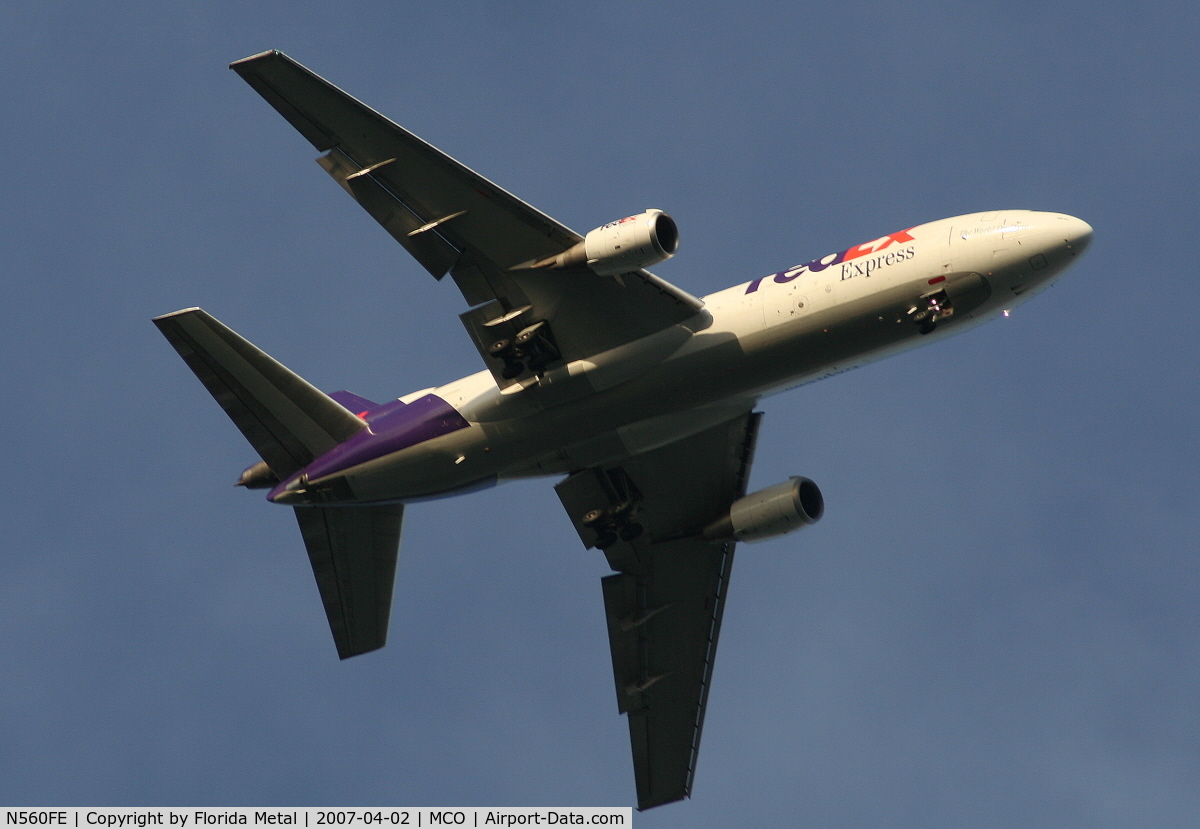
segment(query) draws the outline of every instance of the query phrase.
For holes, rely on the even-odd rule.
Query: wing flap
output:
[[[646,574],[618,573],[602,580],[619,711],[628,715],[639,810],[688,797],[693,779],[724,602],[733,555],[733,543],[714,545],[692,539],[658,543],[644,557]]]
[[[355,198],[361,206],[435,278],[441,279],[460,256],[460,252],[438,234],[418,233],[428,223],[400,198],[385,187],[374,173],[380,166],[358,169],[343,153],[333,150],[317,159],[318,163]],[[381,164],[395,163],[393,158]]]
[[[476,240],[502,268],[556,254],[583,238],[471,170],[279,52],[271,51],[232,63],[231,67],[322,153],[336,147],[361,170],[391,160],[391,164],[376,175],[403,195],[409,206],[420,214],[423,224],[465,210],[460,230],[463,238]]]

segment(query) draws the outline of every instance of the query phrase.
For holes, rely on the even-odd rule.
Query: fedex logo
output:
[[[900,248],[881,253],[893,246],[915,241],[910,232],[913,228],[909,228],[848,249],[839,253],[829,255],[772,275],[755,280],[748,284],[745,294],[756,292],[763,281],[771,277],[777,283],[788,283],[805,272],[820,272],[833,265],[842,264],[841,280],[845,280],[858,275],[869,276],[874,269],[913,258],[916,250],[911,246]],[[859,262],[853,262],[865,257],[872,257]],[[882,254],[877,257],[872,255],[878,253]]]
[[[640,215],[630,216],[603,225],[598,229],[602,230],[618,226],[625,223],[637,221],[643,214],[638,214]]]

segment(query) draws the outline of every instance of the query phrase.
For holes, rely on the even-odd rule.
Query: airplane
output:
[[[513,479],[559,475],[555,490],[584,546],[601,550],[614,573],[601,579],[618,708],[628,719],[639,811],[690,797],[735,544],[772,538],[815,523],[825,510],[817,484],[801,475],[748,494],[748,478],[762,416],[755,406],[766,397],[943,337],[1001,315],[1046,287],[1084,252],[1093,234],[1089,224],[1066,214],[1021,210],[986,211],[912,226],[699,298],[644,270],[676,254],[679,228],[663,210],[649,209],[580,235],[502,189],[275,50],[234,62],[231,67],[320,152],[319,165],[437,280],[449,274],[469,306],[459,317],[486,367],[475,374],[378,404],[346,391],[323,393],[198,307],[167,314],[153,321],[261,457],[236,482],[294,509],[339,656],[344,659],[385,645],[404,510],[409,503],[465,493]]]

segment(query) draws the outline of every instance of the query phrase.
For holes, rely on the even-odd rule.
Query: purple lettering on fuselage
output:
[[[849,272],[845,263],[880,252],[894,244],[914,241],[909,228],[851,248],[836,254],[831,254],[751,282],[747,285],[746,294],[755,293],[766,279],[771,278],[777,283],[791,282],[805,272],[814,273],[820,272],[835,264],[843,264],[841,279],[851,278],[861,271],[863,275],[869,276],[871,271],[878,267],[911,258],[915,255],[915,249],[911,246],[877,259],[872,267],[860,268],[853,264]]]

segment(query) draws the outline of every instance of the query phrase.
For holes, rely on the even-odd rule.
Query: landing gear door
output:
[[[969,314],[984,304],[991,297],[991,286],[983,275],[973,272],[961,272],[947,275],[943,287],[953,306],[955,313],[964,315]]]

